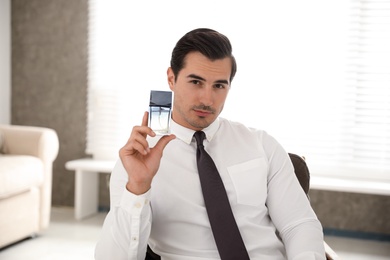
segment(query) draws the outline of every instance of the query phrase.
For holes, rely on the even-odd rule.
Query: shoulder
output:
[[[222,134],[231,135],[238,137],[242,140],[246,140],[252,142],[256,141],[262,144],[268,144],[272,145],[279,142],[270,134],[265,130],[248,126],[242,123],[235,121],[230,120],[223,118],[219,118],[220,122],[220,130]]]
[[[264,130],[248,126],[240,122],[236,121],[229,120],[225,118],[219,118],[220,124],[220,129],[226,131],[232,131],[244,134],[263,134],[267,132]]]

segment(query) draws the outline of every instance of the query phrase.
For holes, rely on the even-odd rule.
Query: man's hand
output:
[[[129,139],[125,146],[120,149],[119,153],[122,163],[128,174],[128,182],[126,186],[127,190],[137,195],[143,194],[150,189],[152,180],[156,173],[159,167],[164,148],[171,140],[175,139],[175,135],[167,135],[162,137],[153,148],[149,148],[149,145],[146,139],[148,135],[152,137],[156,135],[148,125],[148,112],[145,112],[141,126],[134,126]]]

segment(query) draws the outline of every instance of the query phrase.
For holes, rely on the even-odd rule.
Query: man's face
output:
[[[183,126],[197,131],[207,127],[216,119],[223,109],[226,98],[230,88],[231,59],[227,58],[211,61],[199,52],[191,52],[186,56],[184,68],[179,72],[176,80],[171,68],[168,69],[168,81],[170,88],[174,93],[173,109],[172,114],[172,119],[177,123]]]

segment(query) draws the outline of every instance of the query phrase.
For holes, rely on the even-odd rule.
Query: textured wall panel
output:
[[[74,195],[74,173],[68,171],[63,167],[66,161],[84,156],[86,123],[87,54],[87,6],[88,0],[12,0],[12,106],[11,124],[44,126],[53,128],[58,132],[60,143],[60,150],[59,155],[54,165],[53,188],[53,205],[73,205]]]
[[[384,196],[352,193],[311,190],[310,193],[310,200],[314,210],[325,228],[338,229],[344,230],[383,234],[390,234],[390,223],[389,219],[390,209],[390,196]]]

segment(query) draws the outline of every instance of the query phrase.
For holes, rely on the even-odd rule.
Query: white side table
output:
[[[97,160],[90,158],[85,158],[83,159],[79,159],[66,162],[65,167],[66,169],[75,171],[75,219],[80,220],[89,216],[97,213],[98,209],[98,199],[99,173],[111,173],[116,161],[102,160]]]

